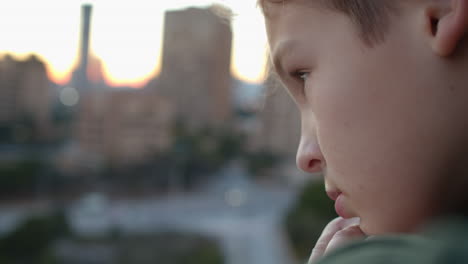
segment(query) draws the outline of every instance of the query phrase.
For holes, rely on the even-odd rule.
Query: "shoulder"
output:
[[[364,241],[351,244],[335,251],[328,255],[318,263],[323,264],[348,263],[352,264],[357,263],[362,264],[371,263],[376,264],[399,263],[409,263],[414,264],[419,263],[414,261],[415,257],[420,258],[421,255],[428,256],[422,252],[430,252],[436,248],[434,241],[423,239],[425,238],[412,237],[390,236],[388,237],[374,238]]]
[[[433,264],[468,263],[468,227],[467,222],[445,222],[432,228],[422,235],[398,235],[373,238],[348,245],[331,253],[317,263],[320,264],[355,264],[353,263],[365,264],[369,263],[376,264],[390,264],[394,263],[403,264],[416,264],[420,263]]]

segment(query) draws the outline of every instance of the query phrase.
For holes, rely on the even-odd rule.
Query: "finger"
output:
[[[314,262],[321,258],[324,254],[330,242],[335,234],[339,231],[350,226],[354,225],[358,225],[361,219],[357,218],[346,219],[339,217],[330,222],[324,229],[315,246],[312,251],[311,255],[309,259],[309,264]]]
[[[344,221],[344,219],[340,217],[338,217],[330,222],[324,229],[322,232],[313,249],[308,263],[310,264],[316,261],[322,257],[328,245],[334,234],[340,230],[340,226],[341,226],[340,222]]]
[[[346,228],[337,232],[333,237],[329,243],[328,246],[325,251],[325,255],[338,248],[355,240],[359,239],[363,239],[366,237],[362,230],[361,230],[359,226],[355,225]]]

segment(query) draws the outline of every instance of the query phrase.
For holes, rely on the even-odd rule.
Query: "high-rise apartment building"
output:
[[[86,153],[92,153],[115,165],[129,165],[144,162],[155,153],[166,150],[171,146],[172,141],[171,133],[173,118],[173,110],[171,105],[167,100],[145,90],[119,90],[114,90],[95,91],[87,93],[82,99],[77,126],[77,136],[80,148]]]
[[[16,60],[7,55],[0,62],[0,122],[9,126],[26,125],[25,129],[29,130],[34,129],[34,135],[29,135],[39,139],[45,139],[50,136],[51,122],[51,112],[53,96],[51,87],[51,83],[48,78],[45,65],[36,56],[31,56],[27,59],[23,61]],[[33,131],[24,131],[29,133]]]
[[[0,123],[8,122],[15,118],[17,108],[16,104],[18,91],[17,87],[19,86],[20,78],[21,74],[20,63],[12,58],[11,56],[6,56],[0,60]]]
[[[253,141],[257,148],[266,149],[278,154],[291,160],[294,160],[299,143],[300,137],[301,125],[299,112],[294,102],[290,97],[276,76],[272,75],[265,82],[266,95],[264,107],[259,112],[260,125],[256,135]]]
[[[176,116],[186,121],[189,127],[218,126],[225,122],[228,123],[232,116],[233,110],[231,96],[231,89],[232,81],[230,73],[232,31],[230,21],[216,14],[216,10],[222,10],[222,7],[217,6],[206,9],[194,8],[166,12],[163,48],[162,71],[156,89],[159,93],[172,101],[176,109]]]

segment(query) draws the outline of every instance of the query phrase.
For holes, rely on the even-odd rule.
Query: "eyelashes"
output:
[[[295,70],[291,72],[290,72],[289,76],[293,79],[300,82],[305,82],[309,76],[310,74],[310,72],[302,70]]]
[[[291,80],[290,85],[288,85],[291,92],[297,96],[297,98],[305,98],[306,96],[306,83],[312,73],[308,70],[300,69],[297,70],[294,70],[289,73],[289,79]]]
[[[309,72],[302,71],[298,71],[296,74],[298,78],[302,80],[304,82],[306,81],[310,74]]]

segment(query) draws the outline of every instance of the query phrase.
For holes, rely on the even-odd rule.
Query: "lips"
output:
[[[344,197],[341,193],[337,198],[335,202],[335,210],[337,214],[341,217],[346,219],[351,218],[351,214],[350,216],[344,205]]]
[[[346,209],[344,201],[345,197],[340,190],[329,190],[328,189],[327,194],[331,200],[335,201],[335,210],[337,214],[343,218],[347,219],[353,217],[347,209]]]
[[[328,196],[331,200],[336,201],[339,196],[341,195],[341,191],[337,190],[327,190],[327,192],[326,192]]]

